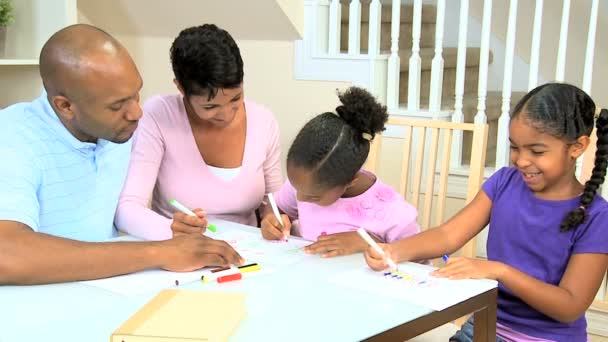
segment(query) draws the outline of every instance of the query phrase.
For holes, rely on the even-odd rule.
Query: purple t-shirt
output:
[[[488,259],[505,263],[515,268],[549,284],[558,285],[564,273],[571,255],[579,253],[608,253],[608,232],[606,228],[608,220],[608,203],[601,196],[596,196],[587,211],[589,215],[585,222],[574,229],[563,233],[559,229],[561,221],[569,211],[579,206],[580,197],[564,200],[545,200],[536,197],[524,182],[521,174],[516,168],[502,168],[489,178],[483,185],[483,191],[493,200],[487,246]],[[509,291],[505,286],[499,283],[498,308],[498,322],[530,336],[559,341],[586,341],[586,322],[584,314],[572,323],[561,323],[535,310]]]

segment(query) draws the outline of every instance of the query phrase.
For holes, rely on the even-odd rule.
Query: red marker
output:
[[[242,275],[240,272],[238,273],[222,276],[217,278],[217,282],[220,283],[231,281],[239,280],[242,279]]]

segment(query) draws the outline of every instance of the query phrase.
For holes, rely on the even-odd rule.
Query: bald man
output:
[[[198,235],[186,235],[162,242],[104,242],[114,236],[113,217],[128,165],[132,137],[142,113],[138,102],[142,80],[134,63],[125,48],[107,33],[92,26],[80,24],[59,30],[45,43],[40,56],[40,72],[45,91],[33,102],[15,104],[0,112],[0,284],[36,284],[102,278],[152,268],[160,268],[176,271],[189,271],[210,265],[241,264],[243,259],[227,244]]]

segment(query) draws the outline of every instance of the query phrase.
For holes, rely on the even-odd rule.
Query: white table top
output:
[[[403,301],[336,285],[328,280],[331,276],[349,269],[365,266],[364,258],[359,254],[349,256],[327,259],[312,255],[293,265],[273,266],[270,272],[238,281],[219,284],[196,282],[179,286],[180,288],[219,291],[234,291],[247,293],[247,314],[233,335],[230,341],[351,341],[360,340],[430,313],[430,309],[410,304]],[[108,341],[112,333],[125,321],[156,294],[125,296],[96,287],[76,282],[37,286],[0,286],[0,342],[25,341]],[[240,229],[254,232],[258,229],[218,220],[218,229]],[[269,268],[262,264],[263,269]]]

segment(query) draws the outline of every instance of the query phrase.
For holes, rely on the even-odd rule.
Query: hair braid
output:
[[[585,184],[584,190],[580,202],[580,207],[567,214],[560,226],[560,231],[564,232],[569,230],[584,222],[587,216],[586,210],[596,194],[599,187],[604,182],[608,165],[608,110],[602,109],[596,122],[597,134],[597,149],[595,155],[595,162],[591,177]]]

